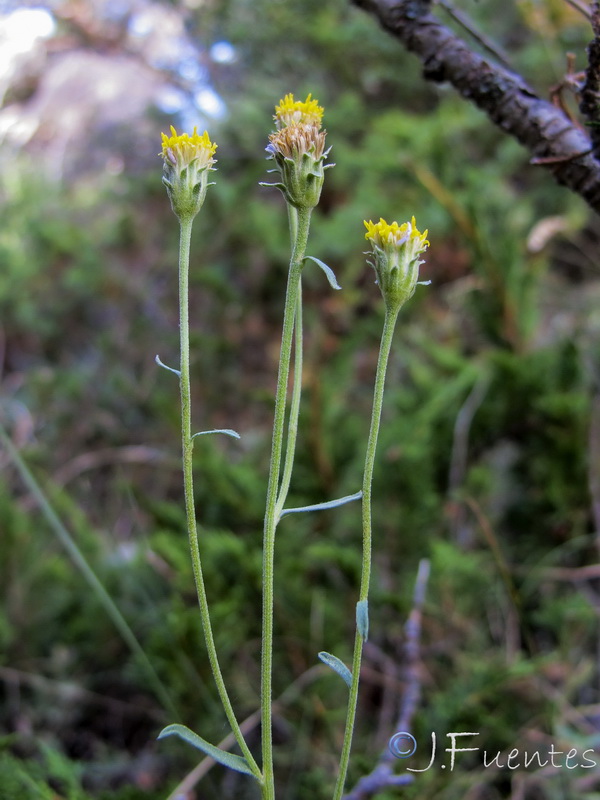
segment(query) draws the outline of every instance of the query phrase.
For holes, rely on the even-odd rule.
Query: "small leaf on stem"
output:
[[[172,735],[178,736],[189,744],[205,753],[219,763],[241,773],[254,776],[245,758],[225,751],[211,744],[185,726],[180,724],[171,724],[163,729],[160,733],[157,738],[162,739]]]
[[[164,369],[178,376],[179,377],[181,377],[181,371],[170,367],[163,363],[158,355],[155,356],[155,361],[157,365],[158,365]]]
[[[350,670],[340,659],[333,655],[324,651],[318,652],[318,658],[338,674],[342,678],[350,689],[352,682],[352,674]]]
[[[362,498],[362,490],[354,494],[330,501],[301,507],[290,508],[282,510],[279,518],[281,519],[282,517],[292,513],[298,513],[331,509]]]
[[[240,434],[234,430],[230,429],[214,429],[210,430],[202,431],[196,433],[191,436],[192,440],[198,436],[217,433],[225,434],[234,438],[241,439]]]
[[[333,289],[337,290],[341,290],[342,287],[338,284],[336,277],[333,271],[329,266],[319,259],[315,257],[311,256],[307,256],[304,260],[311,260],[315,263],[322,269],[326,276],[329,283]]]
[[[365,642],[368,638],[369,625],[368,604],[368,600],[358,601],[356,608],[356,622],[358,631]]]

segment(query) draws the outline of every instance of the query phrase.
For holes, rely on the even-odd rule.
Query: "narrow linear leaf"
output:
[[[311,256],[307,256],[304,260],[311,260],[315,263],[322,269],[326,276],[329,283],[333,289],[337,290],[341,290],[342,287],[338,284],[336,277],[332,269],[322,261],[315,257]]]
[[[155,363],[164,369],[178,376],[179,377],[181,377],[181,371],[170,367],[163,363],[158,355],[156,355],[155,358]]]
[[[172,735],[178,736],[189,744],[205,753],[219,763],[241,773],[250,775],[254,777],[252,771],[245,758],[225,751],[211,744],[185,726],[180,724],[171,724],[163,729],[160,733],[157,738],[162,739]]]
[[[325,651],[318,652],[318,658],[338,674],[342,678],[350,689],[352,682],[352,674],[349,668],[337,657]]]
[[[285,509],[281,511],[280,518],[291,513],[298,513],[323,510],[334,508],[362,498],[362,491],[357,492],[357,493],[334,500],[307,506]]]
[[[230,429],[214,429],[210,430],[202,431],[193,434],[191,438],[193,439],[199,436],[204,435],[218,433],[225,434],[234,438],[241,439],[240,434],[234,430]]]
[[[356,611],[356,619],[357,629],[364,641],[367,641],[368,637],[369,625],[368,602],[369,601],[366,600],[357,602]]]

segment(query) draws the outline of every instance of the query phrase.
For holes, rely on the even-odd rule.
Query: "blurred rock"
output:
[[[105,56],[92,52],[79,50],[60,54],[47,61],[35,92],[28,101],[12,104],[0,111],[0,131],[14,146],[24,146],[31,155],[41,159],[52,176],[69,180],[83,173],[106,169],[112,173],[124,170],[136,171],[155,158],[159,148],[155,140],[156,123],[150,124],[147,111],[153,104],[159,84],[164,83],[155,71],[133,58],[122,55]]]
[[[176,114],[190,103],[190,97],[209,80],[201,63],[200,51],[186,33],[182,12],[165,5],[138,0],[122,3],[118,17],[111,10],[112,6],[101,0],[68,0],[54,14],[61,23],[60,32],[45,42],[42,37],[18,49],[19,38],[11,21],[14,15],[4,17],[6,31],[0,27],[0,51],[11,35],[14,53],[0,62],[0,141],[6,151],[24,150],[52,177],[69,181],[86,174],[105,170],[111,173],[142,171],[157,160],[160,128],[164,126],[158,107]]]

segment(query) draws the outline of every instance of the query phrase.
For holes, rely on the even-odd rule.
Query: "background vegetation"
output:
[[[422,277],[433,280],[402,312],[390,372],[374,493],[376,556],[372,620],[350,784],[371,768],[392,734],[405,683],[404,628],[420,558],[432,560],[422,628],[421,696],[412,731],[423,746],[409,766],[426,767],[431,732],[479,731],[482,750],[596,749],[598,762],[600,703],[597,560],[600,517],[600,460],[598,224],[581,202],[526,162],[524,152],[452,92],[424,85],[416,61],[345,0],[224,0],[174,7],[203,53],[221,39],[234,45],[236,61],[203,65],[228,114],[207,124],[219,144],[217,181],[196,224],[192,270],[193,386],[197,427],[232,427],[242,433],[241,443],[208,436],[197,447],[197,498],[217,643],[241,719],[258,708],[261,530],[287,251],[285,211],[279,194],[257,186],[266,177],[263,157],[273,104],[285,93],[312,94],[322,102],[334,161],[313,226],[310,252],[333,266],[344,291],[332,293],[318,270],[306,269],[306,389],[292,502],[299,505],[355,492],[360,480],[383,305],[364,257],[362,219],[415,217],[432,242]],[[168,364],[177,361],[176,224],[160,181],[158,131],[177,119],[153,112],[127,131],[87,120],[59,179],[43,155],[52,148],[42,134],[16,150],[5,144],[1,175],[0,268],[1,420],[68,529],[132,627],[185,723],[215,742],[227,736],[202,645],[186,541],[179,470],[177,384],[154,366],[155,352]],[[0,614],[0,799],[165,798],[198,760],[180,742],[154,742],[169,717],[147,677],[52,531],[4,450],[0,450],[0,579],[4,601]],[[281,798],[328,798],[342,735],[344,686],[315,663],[321,648],[348,658],[352,642],[361,520],[354,504],[330,512],[289,518],[278,532],[275,693],[283,695],[275,722]],[[585,19],[559,0],[461,2],[460,6],[507,52],[511,63],[544,95],[563,77],[567,49],[583,64],[590,31]],[[598,798],[598,770],[483,769],[479,754],[463,754],[452,773],[437,767],[418,775],[402,796],[421,800]],[[115,60],[123,43],[104,35],[123,24],[99,5],[62,5],[57,36],[63,47]],[[216,767],[190,797],[254,797],[243,778]],[[37,96],[35,81],[25,93],[5,96],[5,108],[22,109]],[[124,169],[99,169],[95,158],[107,145]],[[96,23],[95,37],[82,34],[82,7]]]

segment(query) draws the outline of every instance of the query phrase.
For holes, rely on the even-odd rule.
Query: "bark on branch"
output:
[[[592,3],[591,14],[591,21],[594,37],[588,48],[588,64],[585,81],[581,91],[581,97],[580,110],[587,118],[591,127],[591,136],[594,154],[598,160],[600,156],[600,3],[596,0]]]
[[[529,150],[533,162],[541,165],[552,172],[556,180],[581,196],[593,210],[600,214],[600,162],[593,156],[592,143],[586,134],[575,125],[553,104],[538,97],[520,76],[497,65],[470,49],[468,45],[431,14],[427,0],[350,0],[353,4],[374,15],[385,30],[400,40],[408,50],[415,53],[423,63],[425,78],[436,82],[450,82],[462,96],[482,109],[497,126],[515,138]]]

